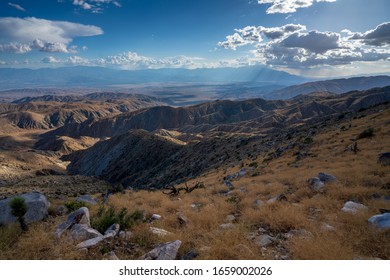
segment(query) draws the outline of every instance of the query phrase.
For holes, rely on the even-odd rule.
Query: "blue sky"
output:
[[[317,77],[383,73],[390,73],[390,1],[386,0],[198,0],[44,0],[37,1],[24,0],[0,0],[0,67],[26,67],[31,68],[76,65],[99,66],[125,69],[166,68],[234,67],[259,64],[301,75]]]

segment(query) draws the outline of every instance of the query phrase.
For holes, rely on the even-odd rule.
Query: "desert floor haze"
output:
[[[374,260],[375,267],[358,266],[366,273],[386,274],[384,266],[377,270],[376,265],[390,259],[390,62],[390,0],[187,0],[57,0],[13,0],[0,2],[0,260]],[[326,273],[335,272],[323,262],[319,262]]]

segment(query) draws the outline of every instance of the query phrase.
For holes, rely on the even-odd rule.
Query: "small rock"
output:
[[[166,230],[154,227],[150,227],[150,231],[154,234],[159,235],[157,236],[162,237],[172,234],[171,232],[166,231]]]
[[[118,234],[120,229],[120,225],[118,224],[114,224],[112,225],[106,230],[104,234],[104,238],[110,238],[114,237]]]
[[[180,247],[182,242],[180,240],[176,240],[176,241],[164,243],[156,247],[152,250],[146,254],[141,257],[140,256],[140,260],[175,260],[177,255],[177,253]]]
[[[198,252],[194,249],[191,250],[184,255],[181,259],[184,260],[191,260],[195,259],[198,255]]]
[[[281,201],[287,201],[287,197],[283,194],[280,194],[280,195],[273,197],[267,201],[267,204],[276,203],[274,202]]]
[[[75,200],[79,202],[83,202],[88,204],[95,205],[97,204],[97,201],[90,195],[82,195],[78,197]]]
[[[107,260],[119,260],[119,259],[116,255],[114,251],[110,251],[107,255],[106,261]]]
[[[231,180],[225,180],[224,183],[229,189],[230,190],[234,190],[235,189],[234,185],[229,181]]]
[[[380,229],[390,229],[390,213],[383,213],[385,214],[376,215],[368,219],[369,224],[373,225]]]
[[[226,224],[222,224],[218,227],[220,227],[220,229],[226,230],[234,228],[234,225],[231,223],[224,223]]]
[[[324,182],[322,182],[318,177],[314,177],[309,179],[308,178],[309,187],[313,189],[314,190],[319,191],[323,189],[325,185]]]
[[[261,247],[265,247],[271,244],[275,241],[275,238],[274,238],[267,234],[263,234],[261,235],[256,237],[255,239],[255,243]]]
[[[62,216],[66,215],[68,211],[67,207],[63,205],[59,205],[56,209],[55,211],[55,215],[58,216]]]
[[[87,240],[80,243],[76,246],[79,249],[89,248],[95,246],[104,240],[104,238],[103,236],[99,236],[92,239]]]
[[[228,215],[227,217],[226,215],[225,222],[227,223],[231,223],[235,221],[236,219],[237,218],[233,215]]]
[[[265,204],[262,200],[258,199],[254,202],[255,207],[256,206],[261,206]]]
[[[177,216],[178,220],[180,225],[186,225],[188,221],[187,217],[183,215],[180,213],[178,213]]]
[[[352,201],[347,201],[349,202],[346,202],[341,210],[344,212],[352,214],[356,214],[361,211],[364,211],[368,209],[365,205],[358,203],[356,203]]]
[[[151,217],[149,222],[151,223],[156,220],[160,220],[162,217],[162,216],[157,214],[153,214]]]
[[[390,152],[384,152],[386,153],[382,153],[378,155],[378,163],[384,166],[386,166],[390,165]]]
[[[322,230],[325,231],[335,231],[335,227],[332,226],[326,223],[323,223],[321,227]]]
[[[284,237],[287,239],[294,237],[298,237],[304,239],[310,239],[314,237],[314,236],[311,232],[304,229],[300,229],[296,230],[290,230],[288,233],[284,234]]]
[[[325,183],[328,182],[336,181],[337,179],[336,177],[330,174],[320,172],[318,175],[318,177],[321,181]]]

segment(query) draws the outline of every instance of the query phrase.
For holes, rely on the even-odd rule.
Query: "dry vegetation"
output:
[[[194,248],[198,253],[197,259],[390,259],[390,232],[378,230],[368,225],[367,218],[379,213],[378,208],[390,209],[390,200],[384,198],[390,192],[390,167],[378,165],[377,160],[378,153],[390,151],[390,109],[386,109],[364,116],[363,112],[354,119],[344,120],[325,127],[303,147],[309,156],[297,159],[298,146],[288,151],[278,158],[263,164],[267,154],[258,155],[256,160],[244,159],[239,166],[222,168],[205,173],[200,177],[187,182],[189,187],[201,180],[205,185],[206,189],[197,189],[190,193],[171,197],[159,191],[137,191],[129,190],[111,195],[105,207],[111,206],[118,210],[125,208],[131,213],[137,210],[146,211],[148,217],[154,213],[161,215],[163,219],[152,222],[154,226],[173,233],[164,237],[159,237],[149,232],[149,223],[137,223],[130,230],[133,234],[129,240],[121,241],[120,246],[107,242],[91,251],[88,255],[82,255],[66,243],[54,240],[54,228],[65,218],[49,217],[46,221],[34,224],[29,232],[21,234],[15,226],[0,228],[0,259],[61,259],[102,258],[104,253],[116,247],[119,259],[135,259],[151,249],[155,244],[178,239],[182,241],[179,258]],[[316,176],[320,172],[330,173],[337,177],[337,182],[327,183],[323,191],[310,190],[306,179]],[[239,179],[232,181],[236,189],[226,196],[227,187],[223,185],[223,177],[239,171],[242,165],[246,167],[250,164],[257,167]],[[354,215],[342,212],[341,207],[350,200],[367,205],[368,210]],[[360,151],[356,153],[345,150],[361,132],[370,127],[374,128],[374,136],[357,140]],[[274,239],[273,243],[263,248],[255,243],[261,229]],[[269,199],[282,194],[288,199],[267,204]],[[99,206],[91,206],[91,216],[96,215]],[[60,200],[52,200],[53,207],[64,202]],[[220,224],[232,223],[233,227],[221,228]],[[228,215],[234,215],[234,221],[226,221]],[[186,223],[180,222],[179,216],[186,218]],[[255,204],[256,200],[261,200],[264,204]]]

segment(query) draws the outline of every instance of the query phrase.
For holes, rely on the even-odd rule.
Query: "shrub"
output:
[[[365,130],[358,135],[357,139],[370,138],[374,136],[374,130],[373,128],[369,128]]]
[[[82,201],[74,201],[76,200],[65,203],[65,205],[69,211],[70,212],[72,212],[82,207],[87,207],[86,203]]]
[[[127,209],[123,208],[118,212],[116,212],[114,207],[109,207],[107,210],[105,207],[101,207],[98,211],[97,215],[91,219],[91,226],[103,234],[111,225],[115,224],[119,224],[121,229],[123,230],[131,228],[135,224],[143,220],[144,216],[142,212],[138,210],[135,211],[131,214],[127,214]]]
[[[27,231],[28,230],[28,226],[25,221],[24,216],[26,214],[27,210],[27,206],[25,203],[25,202],[24,198],[20,197],[14,197],[10,202],[11,212],[13,216],[15,216],[18,220],[23,231]]]

